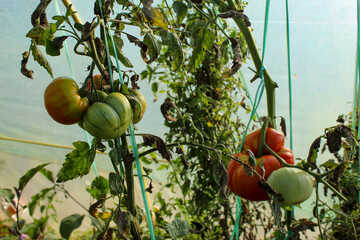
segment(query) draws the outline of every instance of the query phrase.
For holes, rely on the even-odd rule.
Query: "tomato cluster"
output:
[[[146,109],[146,100],[142,94],[135,90],[129,88],[129,94],[125,95],[119,92],[112,92],[108,94],[100,90],[106,82],[101,78],[101,74],[94,77],[94,84],[97,91],[91,91],[92,87],[89,78],[85,83],[82,95],[79,94],[79,88],[77,84],[73,79],[66,77],[60,77],[53,80],[48,86],[45,91],[44,98],[45,107],[50,116],[56,121],[62,124],[73,124],[77,123],[92,135],[104,139],[112,139],[120,136],[125,132],[132,122],[136,125],[142,118]]]
[[[228,166],[228,171],[229,179],[228,188],[235,194],[245,199],[253,201],[260,201],[269,200],[269,197],[266,191],[260,188],[258,182],[261,179],[255,174],[251,177],[247,175],[242,164],[232,159],[231,159]],[[244,141],[243,151],[234,155],[237,158],[247,164],[249,160],[249,156],[248,149],[256,156],[256,164],[255,171],[264,177],[265,181],[270,176],[272,172],[282,167],[281,163],[264,148],[262,155],[258,156],[259,155],[261,136],[261,129],[259,129],[247,135]],[[275,129],[268,127],[265,136],[265,141],[268,146],[289,164],[294,164],[294,157],[291,149],[284,147],[285,138],[283,134]],[[262,164],[265,173],[260,169]]]

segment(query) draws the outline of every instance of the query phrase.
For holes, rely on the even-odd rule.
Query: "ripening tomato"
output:
[[[271,128],[267,128],[265,139],[266,144],[273,150],[276,152],[280,151],[284,146],[285,138],[283,133],[275,129]],[[246,152],[247,149],[251,150],[256,157],[258,155],[261,138],[261,129],[259,129],[249,134],[245,137],[243,148],[243,152]],[[265,149],[263,149],[263,154],[271,154]]]
[[[45,107],[50,116],[56,121],[62,124],[68,124],[66,125],[74,124],[81,120],[85,112],[89,106],[89,102],[87,98],[79,96],[79,89],[77,83],[73,79],[66,77],[60,77],[53,80],[48,86],[45,91],[44,96],[44,101]]]
[[[294,163],[294,156],[292,150],[289,148],[284,148],[286,147],[282,148],[279,152],[278,150],[277,154],[288,163],[293,165]]]
[[[298,204],[306,200],[311,196],[313,189],[313,181],[311,176],[303,170],[295,168],[284,167],[277,170],[272,173],[266,181],[273,187],[276,192],[281,193],[284,199],[285,200],[279,203],[284,206],[289,206],[293,205]]]
[[[103,79],[101,74],[100,74],[93,76],[93,78],[96,89],[100,90],[101,88],[102,90],[102,86],[106,85],[106,81]],[[91,89],[91,79],[89,79],[91,78],[87,79],[86,83],[86,87],[87,91],[90,91]]]
[[[135,124],[139,122],[142,118],[143,117],[147,106],[145,97],[138,91],[134,89],[129,89],[129,95],[126,95],[126,96],[130,102],[133,110],[133,123]]]
[[[260,179],[257,175],[253,174],[250,178],[246,173],[242,164],[236,161],[231,159],[228,166],[228,170],[229,180],[228,187],[232,192],[241,197],[248,200],[255,201],[259,201],[270,200],[267,192],[259,187],[258,182]],[[257,167],[256,165],[256,170],[262,177],[263,173],[259,166],[263,163],[265,171],[264,179],[266,180],[270,175],[274,171],[280,168],[281,166],[280,162],[272,155],[265,155],[256,159]],[[233,156],[239,158],[242,162],[248,163],[249,155],[245,153],[238,153]]]
[[[104,98],[102,102],[97,102],[90,106],[86,112],[82,121],[82,127],[92,135],[92,136],[104,139],[111,139],[119,137],[127,130],[131,123],[133,119],[133,111],[129,102],[123,94],[116,92],[111,93]]]

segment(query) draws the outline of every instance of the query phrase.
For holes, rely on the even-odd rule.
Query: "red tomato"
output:
[[[93,77],[94,82],[96,89],[102,90],[102,86],[106,85],[106,81],[104,80],[103,79],[101,75],[99,74],[94,76]],[[86,86],[87,91],[90,91],[91,89],[91,79],[87,79],[86,84],[87,88]],[[102,79],[102,83],[101,81]]]
[[[68,124],[66,125],[74,124],[81,120],[85,112],[89,106],[89,102],[86,97],[82,98],[78,92],[79,89],[77,83],[73,79],[66,77],[60,77],[53,80],[48,86],[45,91],[44,95],[44,99],[45,107],[50,116],[56,121],[62,124]]]
[[[281,150],[277,152],[278,155],[288,163],[293,165],[294,163],[294,156],[292,150],[289,148],[282,148]]]
[[[284,146],[285,138],[283,134],[279,131],[275,129],[271,128],[267,128],[267,129],[265,137],[265,141],[270,148],[276,152],[280,151]],[[261,129],[259,129],[251,133],[246,136],[244,142],[243,150],[245,153],[247,149],[251,150],[254,154],[256,156],[258,155],[261,138]],[[265,149],[263,149],[263,154],[271,154]]]
[[[259,187],[258,182],[260,178],[255,174],[250,178],[245,172],[243,165],[238,162],[234,160],[230,160],[228,167],[228,171],[229,179],[228,187],[232,192],[241,197],[248,200],[255,201],[259,201],[270,200],[267,192]],[[266,180],[270,175],[274,171],[280,168],[281,166],[280,162],[272,155],[265,155],[256,159],[257,166],[256,167],[256,172],[263,176],[263,171],[259,168],[263,161],[264,163],[263,168],[264,166],[265,172],[264,179]],[[233,156],[247,163],[250,155],[243,153],[238,153]]]

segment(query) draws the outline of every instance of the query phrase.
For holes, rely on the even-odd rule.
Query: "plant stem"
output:
[[[233,19],[239,28],[243,35],[247,44],[250,53],[255,66],[258,73],[262,66],[262,60],[255,41],[250,28],[246,25],[243,19],[237,18]],[[278,85],[274,82],[266,69],[264,69],[263,72],[265,86],[267,97],[267,106],[268,116],[271,120],[269,124],[269,127],[275,128],[275,89]],[[232,0],[227,0],[228,5],[231,10],[237,10],[235,5]]]
[[[125,173],[127,188],[127,199],[126,199],[129,212],[135,217],[137,216],[137,211],[135,201],[135,195],[134,182],[133,167],[133,163],[132,158],[128,158],[130,159],[124,161]],[[128,146],[127,140],[125,135],[121,135],[122,146],[127,148],[126,149],[126,156],[130,153],[127,146]]]
[[[316,185],[316,204],[315,202],[316,206],[316,214],[319,230],[320,235],[321,239],[324,239],[323,234],[321,228],[321,223],[320,219],[318,206],[319,204],[319,194],[318,190],[319,186],[319,182],[317,182]]]

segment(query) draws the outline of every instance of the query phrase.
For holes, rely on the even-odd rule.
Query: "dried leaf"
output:
[[[276,192],[269,183],[265,181],[259,180],[258,182],[258,186],[262,189],[266,191],[268,193],[272,195],[276,200],[276,201],[280,202],[284,200],[283,196],[282,195],[282,194]]]
[[[129,234],[129,223],[130,225],[129,215],[127,212],[123,211],[119,208],[118,212],[116,215],[115,224],[116,222],[118,232],[121,237],[127,239],[128,239],[127,237]]]
[[[46,16],[46,12],[45,12],[48,5],[51,1],[45,0],[41,0],[40,2],[32,14],[31,18],[31,22],[34,27],[39,26],[49,27],[50,25],[48,21]]]
[[[286,123],[285,118],[281,116],[281,122],[280,123],[281,129],[285,137],[286,137],[287,134],[286,129]]]
[[[139,76],[136,72],[132,77],[131,75],[130,82],[131,80],[131,85],[133,89],[139,90],[140,88],[137,83],[138,79],[139,81]]]
[[[181,161],[183,165],[185,170],[188,170],[189,166],[189,165],[185,157],[184,151],[183,150],[180,145],[178,147],[177,145],[176,152],[176,153],[180,155]]]
[[[105,202],[105,198],[102,198],[100,199],[96,202],[90,206],[89,211],[90,215],[96,218],[98,217],[98,214],[97,209],[103,206],[104,202]]]
[[[308,230],[315,231],[315,226],[316,228],[317,224],[313,222],[308,220],[309,219],[297,219],[299,220],[295,220],[291,225],[289,229],[292,232],[297,233],[302,232]]]
[[[153,185],[152,187],[152,182],[150,182],[149,186],[145,189],[147,192],[152,193]]]
[[[244,14],[241,12],[237,12],[233,10],[232,10],[218,14],[218,17],[223,18],[239,18],[243,19],[247,27],[250,27],[251,25],[251,24],[248,17]]]
[[[26,51],[22,53],[22,56],[23,58],[21,62],[21,73],[25,76],[29,78],[33,79],[33,75],[35,73],[31,70],[28,70],[26,64],[27,66],[27,63],[29,58],[30,52],[28,51]]]
[[[243,60],[240,43],[239,42],[238,40],[234,38],[230,38],[232,50],[234,54],[232,65],[231,69],[223,74],[223,78],[228,78],[232,76],[237,73],[240,68],[241,68]]]
[[[311,145],[311,147],[310,147],[307,159],[307,163],[311,166],[316,168],[316,164],[317,154],[319,151],[320,146],[322,137],[321,136],[317,138],[316,138]]]
[[[248,163],[251,165],[249,166],[256,167],[257,163],[256,162],[256,158],[252,151],[250,149],[246,149],[248,153],[249,156]]]
[[[341,148],[342,141],[341,139],[342,135],[341,132],[339,132],[337,128],[336,129],[328,130],[330,131],[326,132],[327,144],[328,147],[330,152],[333,153],[338,152]]]
[[[252,177],[253,177],[253,170],[248,164],[244,164],[243,167],[245,172],[247,176]]]
[[[172,156],[164,141],[159,137],[154,135],[148,134],[142,134],[144,145],[149,146],[155,146],[156,148],[163,158],[169,161],[171,160]]]
[[[171,108],[175,108],[176,107],[174,103],[168,99],[165,99],[165,101],[161,106],[161,112],[166,120],[171,121],[175,121],[173,122],[177,121],[177,119],[171,116],[168,112]]]
[[[137,46],[141,48],[141,50],[144,50],[142,51],[147,52],[148,46],[141,41],[139,39],[132,35],[128,34],[127,33],[127,37],[130,42],[135,44]]]
[[[227,197],[227,187],[229,179],[228,178],[228,174],[227,169],[224,163],[225,162],[220,161],[220,163],[218,167],[215,171],[214,173],[218,176],[220,181],[219,182],[220,190],[219,188],[219,193],[221,197],[226,199]]]

